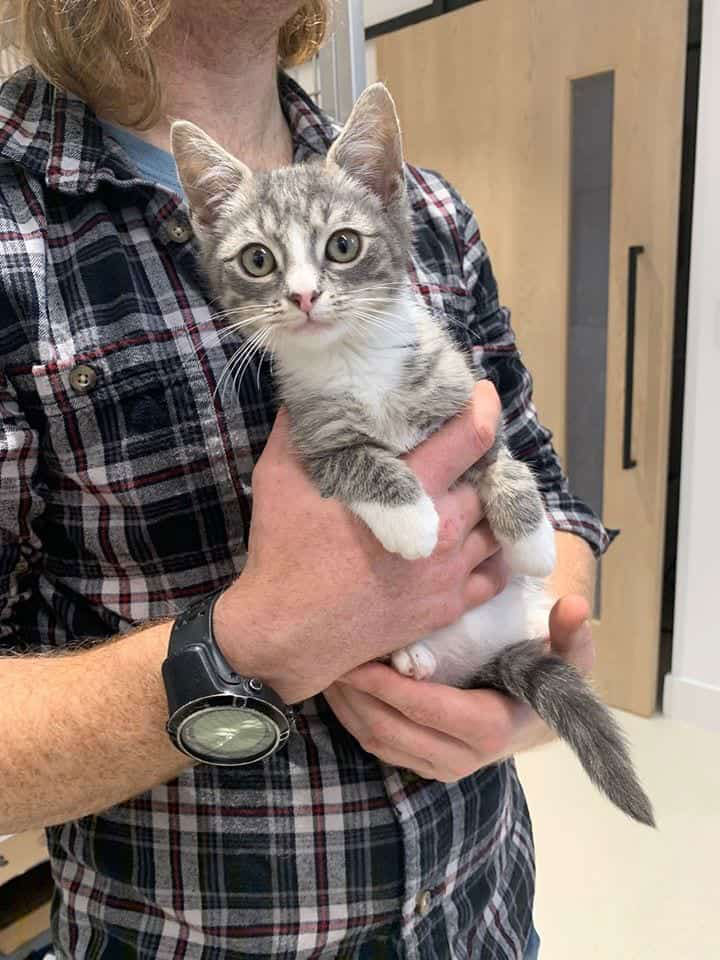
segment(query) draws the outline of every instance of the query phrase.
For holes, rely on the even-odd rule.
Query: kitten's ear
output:
[[[185,191],[193,217],[204,226],[210,226],[216,218],[221,204],[252,178],[252,171],[226,151],[195,124],[187,121],[175,121],[171,128],[171,142],[180,181]]]
[[[328,161],[335,163],[377,195],[386,204],[401,194],[404,189],[402,142],[399,124],[393,100],[383,83],[375,83],[368,87],[357,100],[340,136],[333,144],[328,154]]]

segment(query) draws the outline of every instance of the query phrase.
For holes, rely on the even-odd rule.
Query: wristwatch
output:
[[[282,747],[295,727],[295,709],[283,703],[278,694],[259,679],[238,674],[223,656],[214,638],[212,626],[213,609],[222,589],[192,605],[175,620],[171,633],[167,658],[161,667],[170,712],[166,730],[175,746],[190,757],[203,763],[220,766],[242,766],[265,759]]]

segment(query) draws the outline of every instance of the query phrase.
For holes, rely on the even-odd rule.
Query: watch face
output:
[[[192,755],[212,761],[230,763],[256,757],[260,758],[273,751],[279,739],[279,729],[271,719],[256,711],[248,708],[242,709],[223,706],[206,708],[188,718],[178,731],[178,737]]]

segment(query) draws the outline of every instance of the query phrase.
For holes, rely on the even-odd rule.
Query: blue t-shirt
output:
[[[182,197],[184,193],[178,177],[174,158],[171,153],[149,143],[127,130],[101,120],[100,122],[106,135],[112,137],[124,150],[143,175],[150,181],[167,188]]]

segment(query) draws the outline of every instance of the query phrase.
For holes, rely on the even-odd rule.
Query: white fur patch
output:
[[[422,671],[431,658],[434,663],[432,671],[423,677],[446,685],[460,685],[473,676],[477,669],[506,648],[524,640],[545,638],[549,633],[548,620],[553,601],[541,580],[516,576],[504,591],[486,603],[469,611],[455,624],[432,633],[416,643],[393,654],[392,665],[402,674],[420,679],[416,671]]]
[[[319,279],[316,270],[309,259],[306,247],[307,243],[305,231],[298,224],[290,224],[287,228],[286,245],[288,253],[288,260],[285,271],[286,283],[291,292],[298,293],[317,290],[319,283]]]
[[[548,518],[544,516],[540,526],[530,535],[512,543],[503,540],[503,548],[513,574],[542,577],[547,576],[552,572],[556,561],[555,532]]]
[[[389,552],[398,554],[409,560],[430,556],[437,544],[439,520],[433,501],[424,493],[421,498],[414,503],[400,506],[386,506],[374,503],[357,503],[352,505],[351,510],[364,521],[378,539]]]

